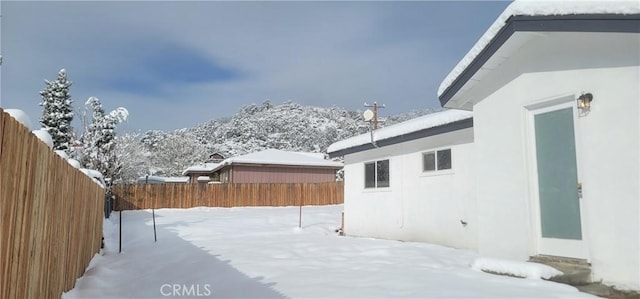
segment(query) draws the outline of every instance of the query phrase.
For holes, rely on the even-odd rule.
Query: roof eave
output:
[[[212,170],[186,170],[182,172],[183,177],[184,176],[186,176],[190,174],[198,174],[196,173],[207,174],[213,172]]]
[[[337,166],[339,165],[309,165],[278,163],[254,163],[238,161],[228,161],[224,163],[213,169],[212,173],[213,172],[219,171],[227,167],[238,166],[248,166],[267,167],[271,166],[292,167],[319,168],[340,169],[344,166],[343,165]]]
[[[450,105],[446,106],[452,99],[476,73],[511,36],[517,31],[522,32],[605,32],[628,33],[640,33],[640,14],[574,14],[576,15],[544,16],[535,16],[517,15],[509,17],[506,21],[506,25],[502,27],[495,36],[460,74],[444,91],[439,97],[440,102],[442,107],[455,108],[461,108],[468,101],[464,101],[458,105],[454,106]]]
[[[342,165],[306,165],[302,164],[284,163],[260,163],[238,162],[233,162],[228,165],[245,166],[268,167],[278,166],[285,167],[311,168],[322,168],[339,169],[343,167]]]
[[[364,144],[334,151],[328,153],[329,157],[332,158],[339,157],[372,149],[400,143],[437,135],[473,127],[473,118],[468,118],[449,123],[443,125],[420,130],[401,135],[375,141],[377,146],[375,146],[371,143]]]

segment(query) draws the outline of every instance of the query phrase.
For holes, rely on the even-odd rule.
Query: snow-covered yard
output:
[[[334,231],[340,224],[341,206],[304,207],[302,229],[298,228],[298,208],[214,208],[164,209],[155,211],[158,242],[154,243],[151,210],[123,212],[122,254],[118,254],[118,213],[105,222],[105,249],[102,256],[96,255],[84,276],[77,281],[75,289],[63,294],[62,298],[154,298],[171,297],[254,298],[357,298],[370,297],[393,298],[401,297],[424,298],[565,298],[592,297],[569,286],[537,279],[524,279],[493,275],[475,270],[469,267],[478,256],[472,251],[454,249],[428,244],[338,236]]]

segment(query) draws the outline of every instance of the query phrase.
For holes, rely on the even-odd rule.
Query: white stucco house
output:
[[[368,145],[356,145],[355,138],[333,144],[328,151],[331,156],[345,156],[345,234],[422,241],[476,250],[483,255],[524,261],[537,255],[555,256],[585,261],[590,265],[593,280],[628,289],[640,290],[640,2],[555,2],[516,1],[510,5],[441,84],[438,94],[442,107],[473,112],[472,126],[461,128],[458,120],[434,127],[439,133],[425,134],[423,129],[402,131],[394,137],[381,138],[384,129],[375,132]],[[380,186],[370,184],[371,167],[385,160],[378,169],[389,179]],[[442,171],[437,167],[439,156],[451,159]]]
[[[330,156],[344,156],[345,212],[344,232],[350,235],[428,242],[463,248],[476,248],[476,238],[473,226],[466,226],[461,223],[475,223],[474,186],[470,183],[473,179],[473,114],[467,111],[449,110],[424,116],[399,124],[382,128],[366,134],[332,144],[328,149]]]

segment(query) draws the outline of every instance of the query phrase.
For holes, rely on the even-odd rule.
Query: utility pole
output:
[[[387,107],[383,104],[380,106],[375,102],[374,101],[372,105],[370,105],[365,102],[364,105],[364,107],[372,107],[373,109],[373,122],[374,124],[373,129],[376,130],[378,129],[378,108],[385,108]]]

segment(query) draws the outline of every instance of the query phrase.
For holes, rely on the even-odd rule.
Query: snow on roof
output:
[[[298,154],[306,155],[312,157],[320,159],[325,159],[325,155],[324,153],[320,153],[302,152],[295,152]]]
[[[197,173],[206,172],[212,172],[214,168],[215,168],[220,164],[218,163],[203,163],[205,164],[195,165],[191,166],[185,169],[182,173],[182,175],[186,175],[190,173],[194,173],[199,172]]]
[[[173,177],[151,176],[142,176],[137,179],[137,183],[153,182],[156,183],[160,182],[161,183],[186,183],[189,181],[189,177]]]
[[[211,180],[212,179],[208,176],[199,176],[198,178],[197,176],[197,181],[201,182],[205,181],[207,182]]]
[[[217,170],[227,165],[234,164],[249,164],[272,165],[301,166],[333,167],[338,168],[343,166],[341,162],[336,162],[313,156],[308,153],[284,151],[275,149],[268,149],[263,151],[239,156],[226,159],[217,167],[213,171]]]
[[[439,98],[444,92],[462,73],[472,62],[506,24],[506,21],[512,16],[518,15],[529,16],[573,15],[574,14],[636,14],[640,13],[640,3],[637,1],[563,1],[516,0],[508,6],[505,10],[495,21],[484,34],[446,77],[440,85],[437,94]]]
[[[187,177],[164,177],[164,182],[169,183],[187,183],[189,180],[189,178]]]
[[[434,127],[440,126],[472,117],[472,112],[460,110],[447,110],[440,112],[432,113],[403,122],[373,131],[373,140],[378,141],[391,138]],[[366,133],[354,137],[331,144],[326,152],[330,153],[370,143],[373,141],[370,133]]]

